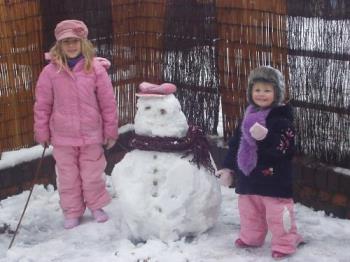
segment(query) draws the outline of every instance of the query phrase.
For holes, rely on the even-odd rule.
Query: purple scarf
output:
[[[249,129],[257,122],[265,127],[265,120],[271,109],[270,108],[263,110],[258,110],[255,106],[249,105],[246,111],[243,119],[241,128],[242,134],[238,151],[237,160],[239,169],[247,176],[250,175],[251,171],[256,167],[257,161],[257,147],[256,140],[250,135]]]
[[[130,146],[135,149],[150,151],[169,152],[182,152],[183,156],[181,157],[186,157],[191,154],[193,155],[193,158],[189,161],[196,164],[199,169],[202,164],[211,174],[215,174],[215,170],[212,164],[209,149],[209,145],[208,141],[205,136],[203,131],[197,126],[190,125],[186,136],[181,138],[169,137],[155,137],[143,136],[135,134],[133,138],[130,143]]]

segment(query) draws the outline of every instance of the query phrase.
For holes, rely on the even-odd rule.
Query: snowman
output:
[[[130,230],[133,239],[137,241],[145,241],[149,239],[156,238],[166,241],[173,241],[183,237],[192,237],[206,231],[213,226],[218,217],[221,201],[221,195],[220,188],[214,175],[214,164],[209,153],[206,138],[197,127],[189,126],[183,113],[179,102],[173,94],[176,90],[176,86],[169,83],[159,85],[143,82],[139,87],[137,110],[134,121],[135,135],[131,142],[132,151],[128,152],[120,162],[115,165],[112,172],[112,179],[118,198],[117,202],[122,213],[124,222]]]

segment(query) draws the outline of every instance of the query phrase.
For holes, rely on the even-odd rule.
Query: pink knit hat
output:
[[[77,20],[64,20],[57,24],[54,33],[55,33],[55,37],[57,41],[67,38],[71,37],[74,38],[81,38],[79,39],[87,38],[88,34],[88,29],[84,22]]]
[[[137,94],[136,92],[136,96],[154,96],[152,97],[163,96],[168,95],[173,93],[176,92],[176,87],[174,84],[168,83],[164,83],[160,85],[155,84],[147,82],[142,82],[139,86],[139,90],[140,90]]]

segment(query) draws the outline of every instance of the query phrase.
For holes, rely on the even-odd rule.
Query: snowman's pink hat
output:
[[[155,84],[147,82],[142,82],[139,86],[139,92],[135,94],[137,95],[135,96],[155,96],[153,97],[159,96],[163,96],[171,94],[175,92],[176,92],[176,87],[174,84],[168,83],[164,83],[160,85]]]

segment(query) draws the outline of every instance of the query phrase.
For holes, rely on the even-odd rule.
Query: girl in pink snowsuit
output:
[[[93,216],[97,222],[104,222],[108,220],[108,216],[102,208],[109,203],[111,199],[106,189],[104,177],[104,170],[106,166],[106,160],[104,155],[103,144],[108,149],[114,145],[118,136],[117,129],[118,125],[116,101],[110,79],[104,66],[110,62],[95,57],[93,45],[87,39],[88,29],[82,21],[74,20],[65,20],[57,24],[55,31],[56,43],[51,49],[49,55],[51,61],[42,71],[39,77],[35,91],[34,120],[35,139],[39,143],[46,146],[51,143],[53,147],[53,154],[56,164],[57,181],[61,207],[64,215],[64,228],[69,229],[79,225],[80,219],[84,214],[86,207],[90,209]]]
[[[271,245],[273,258],[281,259],[294,253],[297,247],[302,241],[302,237],[298,234],[295,222],[292,186],[293,175],[291,162],[294,152],[294,139],[295,133],[293,123],[292,107],[288,104],[283,104],[284,94],[284,77],[277,69],[267,66],[255,68],[250,74],[248,80],[248,90],[247,94],[249,103],[243,119],[229,143],[229,149],[223,164],[224,168],[216,173],[220,178],[221,185],[231,185],[232,176],[235,176],[236,193],[239,194],[238,203],[241,227],[239,237],[234,243],[238,248],[255,247],[263,245],[268,229],[272,235]]]

